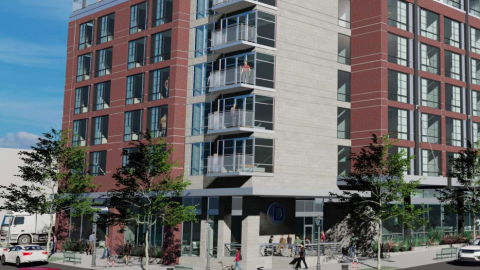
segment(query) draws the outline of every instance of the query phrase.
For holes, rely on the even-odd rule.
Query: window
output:
[[[451,85],[449,84],[445,84],[445,89],[446,101],[445,99],[446,106],[446,110],[454,112],[461,113],[462,111],[462,100],[461,98],[462,94],[462,90],[460,87]]]
[[[106,159],[107,151],[99,151],[97,152],[90,152],[89,163],[89,174],[93,176],[102,176],[106,174]]]
[[[340,146],[339,144],[338,149],[338,176],[347,176],[350,174],[351,168],[351,162],[350,157],[351,151],[351,147],[347,146]]]
[[[152,138],[162,137],[166,137],[167,135],[167,126],[168,110],[168,106],[163,106],[159,107],[149,108],[147,114],[147,132],[151,133]]]
[[[480,0],[470,0],[470,13],[475,16],[480,17]]]
[[[446,17],[444,19],[444,43],[455,47],[460,48],[460,23]]]
[[[447,176],[450,176],[453,171],[453,165],[452,160],[456,159],[461,155],[458,153],[447,152],[446,155],[447,161],[446,159],[447,171]]]
[[[338,108],[337,113],[337,137],[343,139],[350,139],[350,109],[342,108]]]
[[[461,70],[460,65],[461,67],[460,55],[452,52],[448,51],[445,50],[445,76],[453,79],[460,80],[461,80]]]
[[[350,28],[350,22],[351,4],[351,0],[339,0],[338,4],[339,4],[338,10],[339,26],[345,27],[346,28]]]
[[[97,117],[92,118],[91,137],[91,145],[97,145],[106,144],[108,139],[108,115],[105,116]]]
[[[388,24],[390,25],[406,31],[409,31],[408,22],[408,5],[406,2],[399,0],[388,0]]]
[[[405,103],[409,103],[408,97],[409,95],[409,75],[404,73],[399,72],[392,70],[388,70],[388,92],[389,100],[391,100]]]
[[[90,79],[91,71],[91,61],[92,55],[91,53],[83,55],[79,56],[78,55],[77,70],[77,82],[78,82]]]
[[[421,79],[422,101],[422,106],[426,106],[434,108],[440,108],[440,84],[439,82],[423,78]]]
[[[155,63],[168,60],[171,58],[171,30],[170,30],[163,32],[152,35],[151,42],[151,46],[150,63]]]
[[[462,120],[455,119],[446,117],[446,144],[449,145],[462,147]]]
[[[13,225],[23,225],[25,220],[25,218],[23,217],[17,217],[19,216],[15,217]]]
[[[339,101],[343,101],[350,102],[350,96],[351,78],[350,74],[351,73],[339,70],[338,71],[337,94],[337,98]]]
[[[140,150],[139,149],[138,147],[133,147],[131,148],[123,148],[122,157],[122,167],[124,167],[128,165],[129,159],[129,155],[135,153],[136,153]]]
[[[94,21],[90,21],[80,25],[79,38],[79,50],[80,50],[91,47],[93,44],[93,33]]]
[[[350,51],[351,48],[350,43],[350,36],[345,35],[341,34],[338,34],[338,62],[342,64],[345,64],[350,65],[350,60],[351,56]]]
[[[126,101],[126,105],[135,104],[143,102],[144,77],[144,73],[140,74],[139,74],[127,77],[127,82]]]
[[[143,112],[142,110],[138,110],[134,111],[130,111],[125,113],[124,135],[124,141],[138,140],[141,139],[142,126]]]
[[[405,66],[408,66],[408,42],[407,38],[402,37],[389,33],[388,36],[388,60],[389,62]]]
[[[203,142],[199,143],[196,143],[192,144],[191,167],[191,174],[192,176],[197,175],[203,175],[207,173],[208,158],[211,154],[211,142]]]
[[[215,27],[215,23],[208,23],[210,24],[203,25],[196,28],[195,47],[195,57],[199,57],[207,55],[212,53],[210,49],[212,45],[212,32],[214,31]]]
[[[109,81],[101,83],[95,85],[94,87],[94,91],[93,98],[94,98],[93,109],[95,111],[99,110],[108,109],[110,104],[110,87],[111,83],[112,82]]]
[[[88,119],[84,119],[82,120],[78,120],[73,122],[73,128],[72,145],[73,147],[82,146],[86,146],[87,136]]]
[[[146,38],[143,38],[132,41],[129,42],[128,66],[128,69],[131,69],[143,66],[145,65],[145,53],[146,49],[145,44]]]
[[[96,77],[99,77],[111,74],[112,70],[112,61],[113,47],[105,49],[96,52]]]
[[[398,139],[407,140],[409,139],[409,112],[405,110],[389,107],[388,110],[388,130],[390,137]]]
[[[422,175],[425,176],[441,176],[441,152],[439,151],[426,150],[422,150],[422,158],[423,156],[422,163]]]
[[[99,18],[98,20],[97,37],[97,44],[106,43],[104,42],[112,41],[114,38],[114,34],[115,14],[113,13]]]
[[[74,114],[77,114],[84,113],[88,112],[89,106],[89,88],[90,87],[86,86],[81,88],[77,88],[75,91],[75,99]]]
[[[211,8],[212,8],[213,4],[213,0],[197,0],[196,11],[196,19],[201,19],[209,16],[210,15],[214,14],[214,13]]]
[[[439,60],[440,52],[438,48],[424,44],[421,44],[421,70],[424,71],[436,74],[439,74],[439,68],[440,64]]]
[[[472,27],[470,27],[471,43],[471,51],[475,53],[480,53],[480,30]]]
[[[133,6],[131,6],[130,15],[130,34],[132,34],[146,30],[147,26],[147,2],[144,2]]]
[[[472,84],[480,85],[480,60],[474,59],[472,57],[471,62],[472,75],[471,73],[472,79]]]
[[[438,40],[439,22],[439,15],[437,14],[424,9],[421,10],[420,22],[421,30],[420,34],[423,36],[431,39]]]
[[[422,142],[427,142],[436,144],[440,144],[441,142],[441,117],[437,115],[432,115],[423,113],[422,116]]]
[[[170,68],[166,68],[162,69],[156,70],[150,72],[149,77],[150,80],[149,85],[149,101],[162,99],[170,97],[169,96],[169,82]]]
[[[476,116],[480,116],[480,92],[472,90],[472,107],[473,115]]]
[[[201,103],[193,104],[192,107],[192,136],[206,134],[206,133],[208,129],[208,124],[209,114],[212,113],[212,102],[204,102],[206,103]]]
[[[441,2],[442,2],[455,8],[460,9],[461,7],[461,3],[460,5],[461,1],[460,3],[461,0],[435,0]]]
[[[214,62],[207,62],[209,63],[205,63],[199,64],[194,66],[194,74],[193,91],[193,95],[195,96],[204,95],[208,93],[209,93],[209,89],[211,84],[212,74],[214,70],[214,66],[215,66]]]
[[[182,227],[182,232],[181,255],[184,256],[192,256],[199,257],[201,248],[200,244],[201,226],[201,222],[190,221],[188,222],[183,222]],[[196,197],[183,197],[183,205],[188,206],[196,206],[198,212],[196,213],[201,216],[201,210],[202,198]],[[200,219],[199,216],[196,217]]]
[[[168,23],[172,21],[173,7],[173,0],[154,0],[153,5],[152,4],[153,10],[152,27],[154,27],[162,25]]]
[[[480,123],[477,123],[473,122],[473,147],[477,148],[476,147],[476,143],[480,140]]]

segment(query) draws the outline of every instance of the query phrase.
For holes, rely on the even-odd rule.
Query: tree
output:
[[[377,255],[378,259],[377,268],[381,269],[382,224],[384,220],[393,219],[397,220],[398,225],[404,226],[408,223],[425,224],[426,220],[420,217],[426,210],[422,207],[418,208],[404,200],[416,192],[420,180],[409,182],[404,181],[404,171],[409,169],[410,161],[414,157],[406,157],[406,153],[403,149],[400,153],[392,153],[388,156],[388,150],[393,146],[387,135],[379,139],[374,133],[371,143],[361,149],[359,154],[352,153],[350,158],[353,162],[353,170],[348,176],[344,176],[341,180],[345,181],[349,190],[344,190],[342,194],[331,194],[339,199],[339,206],[343,207],[347,212],[350,219],[357,220],[372,220],[377,226]]]
[[[463,234],[464,230],[464,214],[468,212],[464,202],[465,200],[465,192],[463,188],[457,187],[448,187],[444,188],[435,190],[439,193],[436,196],[438,200],[442,203],[443,207],[450,212],[456,213],[458,217],[458,231]]]
[[[117,169],[113,177],[116,181],[116,188],[109,191],[107,196],[111,210],[108,219],[110,224],[120,226],[122,230],[129,225],[140,225],[145,226],[144,237],[145,241],[146,269],[149,270],[149,234],[155,224],[160,225],[176,226],[183,222],[195,220],[196,212],[195,206],[184,206],[181,202],[181,197],[190,183],[184,179],[183,174],[176,176],[172,176],[171,169],[178,164],[169,160],[174,149],[165,143],[163,139],[151,137],[149,133],[142,134],[143,140],[131,142],[130,151],[125,150],[121,153],[126,162],[123,166]]]
[[[33,151],[21,151],[19,154],[25,165],[19,166],[19,175],[26,183],[22,186],[13,183],[9,186],[0,185],[0,198],[6,199],[4,205],[0,209],[15,212],[43,215],[48,214],[50,218],[47,243],[47,253],[51,251],[50,244],[51,235],[54,224],[54,213],[62,211],[70,211],[70,215],[77,216],[95,211],[91,206],[91,201],[83,193],[94,191],[95,186],[92,182],[92,178],[85,173],[86,166],[85,162],[86,148],[76,148],[68,146],[68,131],[58,131],[54,129],[42,135],[45,137],[40,137],[36,145],[31,147]]]

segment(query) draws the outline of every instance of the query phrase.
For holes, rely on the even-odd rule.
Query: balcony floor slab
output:
[[[275,175],[272,173],[264,173],[246,172],[230,172],[226,173],[207,173],[206,176],[209,177],[232,177],[249,176],[268,177],[272,177]]]
[[[224,3],[216,5],[212,7],[212,10],[216,11],[220,13],[228,13],[240,10],[254,6],[258,5],[277,10],[277,8],[273,6],[272,6],[252,0],[233,0],[231,1],[225,1]]]
[[[225,94],[239,92],[251,89],[255,89],[272,92],[275,92],[276,90],[272,88],[262,87],[248,84],[238,83],[237,84],[233,84],[219,87],[210,88],[210,93],[221,94]]]
[[[223,53],[223,54],[232,52],[245,50],[253,48],[260,48],[269,50],[276,51],[276,48],[271,47],[247,41],[241,40],[237,41],[211,47],[213,48],[210,49],[216,53]]]
[[[234,128],[221,129],[213,130],[209,130],[208,129],[207,134],[218,135],[225,135],[243,133],[251,133],[255,132],[268,133],[272,134],[275,132],[271,130],[269,130],[256,128],[238,127],[232,127]]]

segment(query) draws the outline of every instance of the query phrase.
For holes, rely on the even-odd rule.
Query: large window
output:
[[[192,107],[192,134],[193,136],[197,135],[201,135],[206,133],[208,129],[208,123],[209,115],[212,111],[212,102],[204,102],[206,103],[201,103],[193,104]]]
[[[195,33],[196,33],[195,42],[195,57],[198,57],[206,55],[213,53],[210,49],[212,45],[212,32],[214,31],[215,27],[215,23],[210,23],[208,24],[197,27]]]
[[[147,132],[149,132],[153,138],[160,137],[166,137],[167,135],[168,106],[163,106],[150,108],[148,109],[147,118]]]
[[[338,108],[337,113],[337,137],[343,139],[350,139],[350,109],[342,108]]]
[[[446,117],[446,144],[449,145],[462,147],[462,120],[450,118]]]
[[[143,115],[143,111],[141,110],[137,110],[135,111],[130,111],[125,113],[124,134],[124,141],[138,140],[141,139],[142,125]]]
[[[476,149],[476,144],[480,139],[480,123],[477,123],[473,122],[473,145]]]
[[[214,14],[214,13],[211,8],[212,8],[213,4],[213,0],[197,0],[196,11],[196,19],[201,19],[207,17],[212,14]]]
[[[170,30],[163,32],[152,35],[151,41],[150,58],[150,63],[155,63],[168,60],[171,58],[171,30]]]
[[[421,30],[420,34],[425,37],[436,40],[438,40],[439,34],[439,15],[437,14],[424,9],[421,9],[420,18],[420,22]]]
[[[347,176],[350,174],[351,168],[351,162],[350,157],[351,151],[351,147],[347,146],[340,146],[339,144],[338,149],[338,170],[337,172],[338,176]]]
[[[78,82],[90,79],[91,73],[91,61],[92,55],[93,54],[89,53],[87,54],[78,56],[77,69],[77,82]]]
[[[96,117],[92,118],[91,135],[91,140],[90,138],[91,145],[97,145],[106,144],[108,141],[108,124],[109,116],[108,115],[104,116]]]
[[[446,110],[454,112],[461,113],[462,111],[462,88],[452,85],[449,84],[445,84],[445,100]]]
[[[460,48],[460,23],[446,17],[444,19],[444,43],[453,46]]]
[[[422,101],[422,106],[426,106],[434,108],[440,108],[440,84],[439,82],[423,78],[421,79]]]
[[[114,39],[114,34],[115,14],[113,13],[99,18],[98,20],[97,37],[97,44],[105,43]]]
[[[111,47],[106,49],[100,50],[96,52],[96,77],[99,77],[111,74],[112,72],[112,64],[113,48]]]
[[[173,0],[154,0],[152,5],[153,9],[152,27],[154,27],[159,26],[172,21],[173,9]]]
[[[408,39],[406,38],[389,33],[388,36],[388,60],[389,62],[405,66],[408,66]]]
[[[203,175],[207,173],[208,158],[211,154],[211,142],[203,142],[199,143],[194,143],[192,144],[191,167],[191,174],[192,176],[197,175]]]
[[[425,176],[440,176],[441,174],[441,151],[425,150],[426,149],[422,150],[422,175]]]
[[[131,69],[143,66],[145,65],[146,42],[146,38],[142,38],[132,41],[129,42],[128,66],[128,69]]]
[[[132,34],[146,30],[147,26],[147,2],[144,2],[133,6],[131,6],[130,13],[130,34]]]
[[[156,70],[150,72],[149,77],[150,82],[149,83],[149,92],[148,99],[149,101],[162,99],[170,97],[169,96],[169,84],[170,68],[166,68],[162,69]]]
[[[341,34],[338,34],[338,62],[344,64],[350,65],[351,53],[350,54],[351,48],[351,43],[350,36],[345,35]]]
[[[339,70],[338,69],[337,94],[337,98],[339,101],[343,101],[350,102],[350,96],[351,78],[350,74],[351,73]]]
[[[127,83],[126,100],[126,105],[141,103],[143,100],[144,78],[144,74],[142,73],[143,74],[139,74],[127,77]]]
[[[475,16],[480,17],[480,0],[470,0],[470,13]]]
[[[80,50],[91,47],[93,44],[93,38],[94,33],[93,29],[94,25],[94,21],[90,21],[80,25],[79,38],[79,50]]]
[[[474,59],[472,57],[471,62],[472,75],[471,73],[472,79],[472,84],[480,85],[480,60]]]
[[[406,2],[399,0],[388,0],[388,24],[403,30],[409,31],[408,22],[408,5]]]
[[[472,27],[470,27],[471,43],[471,51],[475,53],[480,53],[480,30]]]
[[[399,72],[392,70],[388,70],[388,92],[389,100],[391,100],[405,103],[409,103],[408,97],[409,95],[409,75],[404,73]]]
[[[194,66],[194,74],[193,91],[193,95],[195,96],[204,95],[208,93],[212,82],[211,80],[212,78],[212,74],[214,70],[215,64],[214,62],[209,62],[200,64]]]
[[[439,48],[424,44],[421,44],[421,70],[424,71],[436,74],[439,74],[440,68],[440,52]]]
[[[422,115],[422,124],[421,122],[422,128],[421,126],[422,132],[422,142],[425,142],[437,144],[441,144],[441,117],[437,115],[425,114],[424,112]]]
[[[473,91],[472,89],[472,111],[474,116],[480,116],[480,92],[478,91]]]
[[[200,245],[201,225],[201,222],[190,221],[188,222],[183,222],[182,227],[182,231],[181,254],[183,256],[194,256],[199,257],[201,252],[199,251],[202,249]],[[196,197],[183,197],[183,205],[188,206],[196,206],[197,212],[197,218],[201,220],[202,198]]]
[[[409,139],[409,123],[408,119],[409,111],[390,107],[388,109],[388,130],[390,137],[398,139],[407,140]]]
[[[87,139],[87,135],[88,119],[84,119],[82,120],[77,120],[73,122],[73,128],[72,145],[73,147],[82,146],[86,146]]]
[[[74,114],[78,114],[88,112],[89,106],[89,90],[90,90],[89,86],[84,86],[86,87],[78,88],[75,91],[75,99]]]
[[[89,161],[89,174],[93,176],[102,176],[106,174],[106,169],[107,151],[99,151],[97,152],[90,152]]]
[[[108,81],[107,82],[103,82],[95,85],[94,87],[93,100],[93,110],[95,111],[99,110],[108,109],[110,106],[110,87],[111,83],[112,82]]]
[[[449,51],[445,51],[445,76],[453,79],[460,80],[461,80],[461,65],[460,54],[454,53]]]
[[[351,6],[351,0],[339,0],[338,5],[338,10],[339,26],[345,27],[346,28],[350,28]]]
[[[460,9],[461,7],[461,1],[464,1],[462,0],[436,0],[442,2],[455,8]]]

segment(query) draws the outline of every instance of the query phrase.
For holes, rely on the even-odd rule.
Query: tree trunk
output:
[[[476,211],[474,210],[472,210],[473,220],[474,221],[473,224],[473,239],[471,240],[475,240],[477,236],[476,231]]]
[[[377,265],[377,269],[381,269],[381,253],[382,235],[382,222],[381,219],[378,223],[379,227],[378,239],[377,244],[378,249],[377,254],[377,260],[378,258]]]
[[[462,195],[463,191],[458,190],[456,191],[460,193],[458,194],[457,195],[457,202],[458,208],[456,208],[460,211],[456,211],[458,212],[458,230],[460,234],[463,234],[464,232],[464,210],[459,210],[462,209],[464,209],[464,203]]]
[[[53,219],[53,206],[51,206],[50,213],[50,223],[47,238],[47,252],[50,257],[51,254],[51,239],[52,229],[54,224]]]
[[[146,227],[145,240],[145,248],[146,264],[146,270],[149,270],[149,237],[149,229],[150,227],[148,223]]]

